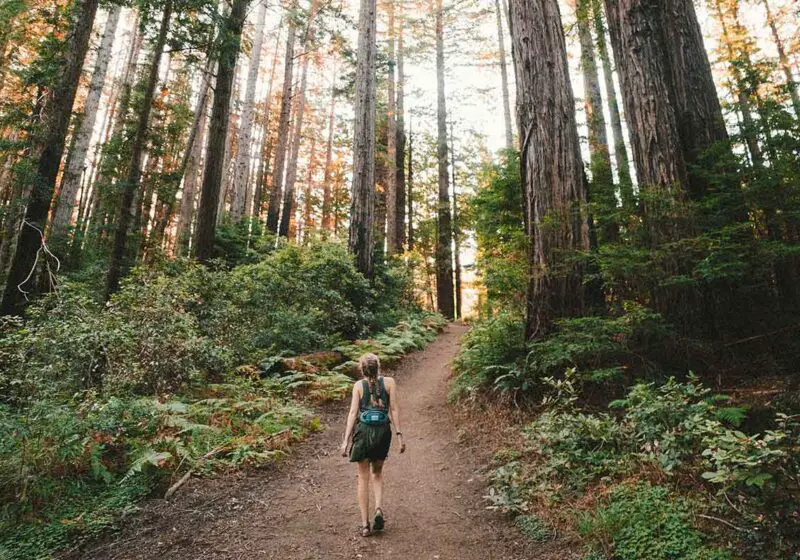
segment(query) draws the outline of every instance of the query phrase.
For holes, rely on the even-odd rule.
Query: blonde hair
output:
[[[380,372],[380,361],[377,355],[373,353],[366,353],[359,358],[359,368],[363,376],[370,378],[374,378],[378,376]]]

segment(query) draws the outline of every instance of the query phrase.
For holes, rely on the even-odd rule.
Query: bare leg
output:
[[[383,461],[377,461],[372,464],[372,477],[373,489],[375,497],[375,504],[376,510],[382,508],[383,482],[383,475],[382,473]]]
[[[357,483],[357,493],[360,512],[362,527],[367,525],[369,513],[369,491],[370,469],[369,460],[364,460],[357,463],[358,480]]]

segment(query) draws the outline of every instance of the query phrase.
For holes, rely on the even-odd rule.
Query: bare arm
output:
[[[391,423],[400,439],[401,447],[401,453],[405,452],[405,445],[400,422],[400,410],[397,386],[395,380],[391,378],[387,378],[387,389],[390,395],[390,407],[389,414]]]
[[[358,415],[360,396],[359,383],[355,383],[353,387],[350,409],[348,414],[345,435],[341,447],[342,456],[347,456],[347,445],[350,440]]]

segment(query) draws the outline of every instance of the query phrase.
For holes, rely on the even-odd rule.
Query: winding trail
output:
[[[124,529],[108,541],[80,554],[81,559],[265,559],[312,560],[320,559],[485,560],[565,558],[550,547],[532,549],[503,516],[487,511],[482,496],[487,486],[479,468],[486,452],[459,440],[459,429],[445,403],[449,365],[467,328],[453,323],[425,350],[408,357],[393,374],[398,380],[408,450],[401,456],[395,441],[386,468],[386,532],[364,539],[356,534],[359,521],[355,497],[355,468],[336,452],[343,432],[345,412],[341,404],[326,414],[327,429],[292,449],[292,457],[274,468],[205,480],[192,479],[172,501],[150,500],[144,504],[143,511],[126,521]]]

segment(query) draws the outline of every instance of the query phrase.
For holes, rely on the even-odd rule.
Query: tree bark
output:
[[[252,217],[260,221],[263,209],[263,197],[264,187],[266,183],[266,176],[270,167],[269,163],[271,158],[273,144],[272,143],[272,135],[270,129],[270,125],[272,113],[272,96],[275,73],[277,66],[281,33],[280,28],[276,36],[276,40],[265,102],[264,117],[264,132],[261,151],[261,156],[254,197],[253,211]]]
[[[510,106],[510,99],[505,41],[505,35],[502,22],[502,13],[500,5],[500,0],[495,0],[496,18],[497,23],[499,58],[501,73],[501,78],[503,111],[505,130],[506,149],[513,149],[514,147],[512,122]]]
[[[603,111],[603,103],[590,23],[591,9],[591,0],[577,0],[576,5],[577,26],[581,52],[581,63],[584,86],[584,104],[587,123],[590,157],[590,168],[592,175],[590,190],[587,195],[596,211],[592,216],[602,242],[612,242],[617,240],[619,231],[613,215],[617,205],[605,119]]]
[[[368,278],[373,276],[373,248],[375,199],[375,161],[376,145],[375,128],[376,94],[375,74],[376,60],[376,0],[360,0],[359,29],[355,82],[355,113],[353,155],[353,174],[348,247],[354,258],[357,269]]]
[[[201,80],[199,96],[195,112],[195,119],[181,167],[181,175],[183,179],[183,187],[178,221],[175,234],[175,242],[176,252],[179,256],[188,245],[195,205],[200,167],[208,122],[207,110],[210,91],[210,75],[213,70],[212,58],[209,58]]]
[[[588,225],[583,210],[586,199],[584,174],[574,110],[574,99],[570,82],[565,41],[557,0],[512,0],[510,7],[510,24],[516,76],[518,129],[522,138],[521,161],[525,225],[530,242],[526,329],[527,339],[539,338],[552,331],[555,318],[579,314],[584,310],[581,268],[567,261],[569,252],[589,250]]]
[[[233,181],[233,191],[231,205],[231,221],[235,224],[241,221],[245,213],[245,194],[250,173],[252,132],[255,114],[255,96],[260,66],[267,10],[265,1],[261,0],[258,4],[254,25],[254,34],[247,78],[247,82],[237,143],[238,148]]]
[[[46,101],[41,116],[42,133],[41,142],[35,149],[36,154],[34,184],[30,195],[10,267],[0,309],[2,315],[21,314],[26,301],[25,295],[20,290],[21,284],[25,283],[31,274],[41,245],[62,156],[74,101],[80,78],[98,5],[98,0],[75,0],[70,12],[71,22],[69,34],[65,42],[53,87],[46,92]]]
[[[708,180],[708,173],[693,169],[708,166],[703,157],[712,147],[728,141],[728,135],[701,30],[692,0],[665,0],[662,4],[661,22],[670,80],[673,89],[676,118],[688,174],[687,193],[692,200],[701,200],[711,187]]]
[[[303,59],[301,69],[301,75],[295,117],[294,128],[287,171],[282,213],[279,231],[279,237],[289,237],[290,224],[296,207],[295,189],[297,176],[297,165],[303,137],[303,129],[307,96],[307,80],[311,49],[311,42],[313,34],[313,22],[318,6],[318,0],[312,0],[303,41]]]
[[[91,79],[80,122],[73,141],[73,146],[61,182],[60,193],[57,199],[51,227],[50,236],[57,238],[65,234],[73,213],[76,198],[81,182],[81,178],[86,167],[86,159],[95,125],[108,69],[121,12],[121,6],[113,6],[109,13],[97,54],[97,58]]]
[[[280,206],[283,195],[283,180],[287,154],[293,86],[294,49],[296,34],[296,30],[292,19],[290,19],[288,29],[284,68],[284,77],[280,112],[277,136],[278,142],[276,150],[275,162],[272,175],[272,183],[268,206],[266,228],[273,233],[277,235],[280,216]]]
[[[205,165],[196,230],[195,256],[200,262],[207,263],[213,258],[214,254],[217,214],[224,170],[226,135],[230,117],[230,108],[233,82],[237,58],[240,51],[242,33],[249,0],[233,0],[230,14],[225,18],[220,35],[220,48],[214,96],[206,150]]]
[[[452,189],[453,199],[452,204],[454,260],[455,298],[455,317],[460,319],[463,318],[462,311],[462,283],[460,253],[460,240],[461,234],[458,216],[458,201],[456,183],[456,160],[454,128],[452,120],[450,126],[450,143],[452,155],[451,171],[452,175]]]
[[[798,93],[798,88],[797,83],[794,78],[790,62],[785,50],[784,44],[781,38],[768,0],[762,0],[764,6],[766,10],[767,20],[778,54],[780,64],[786,79],[787,86],[794,111],[795,117],[800,118],[800,93]]]
[[[116,226],[109,267],[106,280],[105,300],[118,290],[120,280],[126,269],[125,256],[129,226],[131,221],[131,211],[135,195],[140,183],[142,160],[146,148],[148,127],[155,91],[158,81],[160,63],[166,43],[172,11],[172,0],[167,0],[163,9],[159,30],[153,46],[150,64],[136,126],[131,145],[131,152],[127,176],[124,182],[121,203],[117,212]]]
[[[659,0],[605,0],[615,58],[617,64],[636,168],[642,195],[642,204],[651,246],[676,237],[677,229],[670,207],[683,197],[687,181],[687,172],[674,104],[675,94],[671,87],[668,55],[664,48],[663,23],[660,16],[661,6]]]
[[[613,78],[613,70],[606,40],[606,30],[603,18],[602,0],[592,0],[592,7],[598,53],[603,65],[604,82],[607,94],[607,104],[611,121],[614,145],[614,159],[616,164],[621,198],[623,206],[630,211],[634,208],[636,203],[633,191],[633,184],[627,147],[625,143],[616,87]]]
[[[412,122],[409,118],[408,153],[408,169],[407,192],[407,219],[408,223],[407,228],[407,246],[409,251],[414,249],[413,195],[414,179],[413,156],[413,137]]]
[[[437,145],[438,175],[437,241],[436,250],[437,308],[444,317],[451,320],[454,318],[454,295],[452,253],[452,227],[449,191],[447,121],[445,86],[443,11],[442,0],[436,0],[435,17],[437,82],[437,113],[438,135]]]
[[[314,228],[313,213],[313,183],[316,164],[316,159],[315,155],[317,138],[315,134],[311,136],[311,144],[309,150],[309,157],[303,197],[304,204],[303,213],[302,236],[303,242],[307,242]]]
[[[335,125],[335,107],[336,103],[335,88],[337,75],[337,71],[334,60],[333,73],[331,83],[329,111],[328,114],[328,134],[326,146],[326,155],[323,182],[323,189],[322,212],[321,223],[323,231],[328,232],[333,231],[332,206],[333,201],[332,184],[331,186],[332,176],[333,144]]]
[[[397,187],[396,183],[397,167],[397,133],[396,110],[396,93],[395,70],[396,61],[395,42],[395,0],[389,0],[387,4],[388,14],[388,43],[389,73],[387,77],[387,136],[386,179],[385,190],[387,227],[386,231],[387,245],[387,255],[392,256],[402,251],[402,246],[399,239],[399,232],[397,228]]]
[[[405,125],[405,69],[404,60],[405,56],[404,33],[405,19],[404,2],[399,2],[400,13],[399,17],[397,59],[397,91],[396,108],[397,112],[396,135],[396,147],[395,166],[396,170],[395,183],[395,219],[399,252],[406,243],[405,224],[406,193],[405,160],[405,148],[406,144]]]

